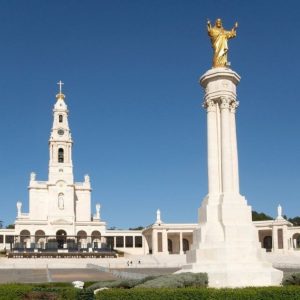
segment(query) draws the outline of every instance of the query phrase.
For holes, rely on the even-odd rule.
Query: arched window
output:
[[[63,121],[63,115],[59,115],[59,123],[62,123]]]
[[[64,161],[64,150],[61,148],[59,148],[58,151],[58,161],[59,163],[63,163]]]

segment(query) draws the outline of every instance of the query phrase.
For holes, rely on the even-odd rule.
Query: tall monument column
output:
[[[218,116],[217,105],[213,100],[209,100],[205,102],[204,106],[207,110],[207,134],[208,140],[207,138],[208,168],[208,190],[209,194],[215,195],[220,193],[221,188],[221,184],[219,159],[218,130],[218,121],[217,123]]]
[[[214,287],[234,287],[280,285],[282,278],[282,272],[273,268],[265,259],[265,249],[262,249],[258,239],[258,233],[252,222],[251,207],[247,205],[247,201],[239,192],[238,157],[235,114],[238,103],[236,93],[236,89],[241,77],[228,67],[227,59],[228,39],[236,36],[237,23],[231,31],[225,31],[219,18],[213,28],[208,22],[208,30],[214,49],[213,68],[207,71],[200,79],[200,84],[205,89],[204,106],[207,111],[208,184],[208,192],[199,209],[199,222],[198,227],[193,234],[193,243],[191,249],[186,255],[187,262],[179,272],[208,272],[209,286]]]

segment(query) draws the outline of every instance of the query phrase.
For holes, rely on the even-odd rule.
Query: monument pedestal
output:
[[[239,201],[233,201],[224,205],[220,204],[215,206],[209,205],[209,199],[205,199],[199,211],[199,216],[208,222],[200,222],[198,227],[194,232],[192,249],[187,252],[187,264],[177,273],[188,272],[199,273],[201,272],[208,273],[209,283],[209,287],[232,287],[261,286],[280,285],[282,278],[282,271],[272,268],[272,264],[266,261],[265,257],[266,253],[258,241],[258,236],[257,231],[251,221],[251,207],[246,205],[246,201],[242,196],[238,196]],[[218,211],[220,217],[220,221],[214,223],[211,219],[213,211]]]
[[[199,209],[199,227],[194,231],[192,249],[187,252],[187,264],[177,273],[186,272],[203,272],[208,273],[209,287],[235,287],[280,285],[283,275],[282,271],[276,270],[265,258],[265,252],[258,241],[258,234],[252,222],[251,207],[247,205],[247,201],[239,192],[238,157],[236,134],[235,112],[238,105],[236,98],[236,87],[240,79],[239,75],[228,68],[214,68],[205,73],[200,79],[200,83],[205,90],[205,99],[204,106],[207,110],[208,180],[208,194]]]

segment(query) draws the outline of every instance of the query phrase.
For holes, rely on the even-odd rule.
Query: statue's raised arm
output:
[[[211,23],[209,19],[207,19],[207,26],[208,32],[211,28]]]
[[[236,30],[238,26],[238,23],[236,22],[233,28],[229,31],[228,31],[223,28],[221,19],[217,19],[213,28],[209,20],[207,22],[207,26],[208,34],[211,40],[212,47],[214,52],[213,55],[213,67],[224,67],[228,66],[227,53],[228,55],[228,40],[235,37],[236,35]]]

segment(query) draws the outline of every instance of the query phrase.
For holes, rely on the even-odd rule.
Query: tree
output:
[[[6,229],[15,229],[15,224],[10,224],[6,226]]]
[[[142,230],[145,228],[143,226],[139,226],[134,228],[129,228],[129,230]]]
[[[273,218],[271,216],[267,215],[264,213],[263,212],[259,213],[255,211],[252,211],[252,221],[260,221],[269,220],[273,220]]]
[[[0,220],[0,229],[3,228],[3,221]]]
[[[108,228],[108,230],[116,230],[118,229],[114,226],[110,226],[112,227]]]
[[[292,223],[292,224],[296,226],[300,226],[300,217],[298,216],[297,216],[293,218],[289,218],[288,221]]]

